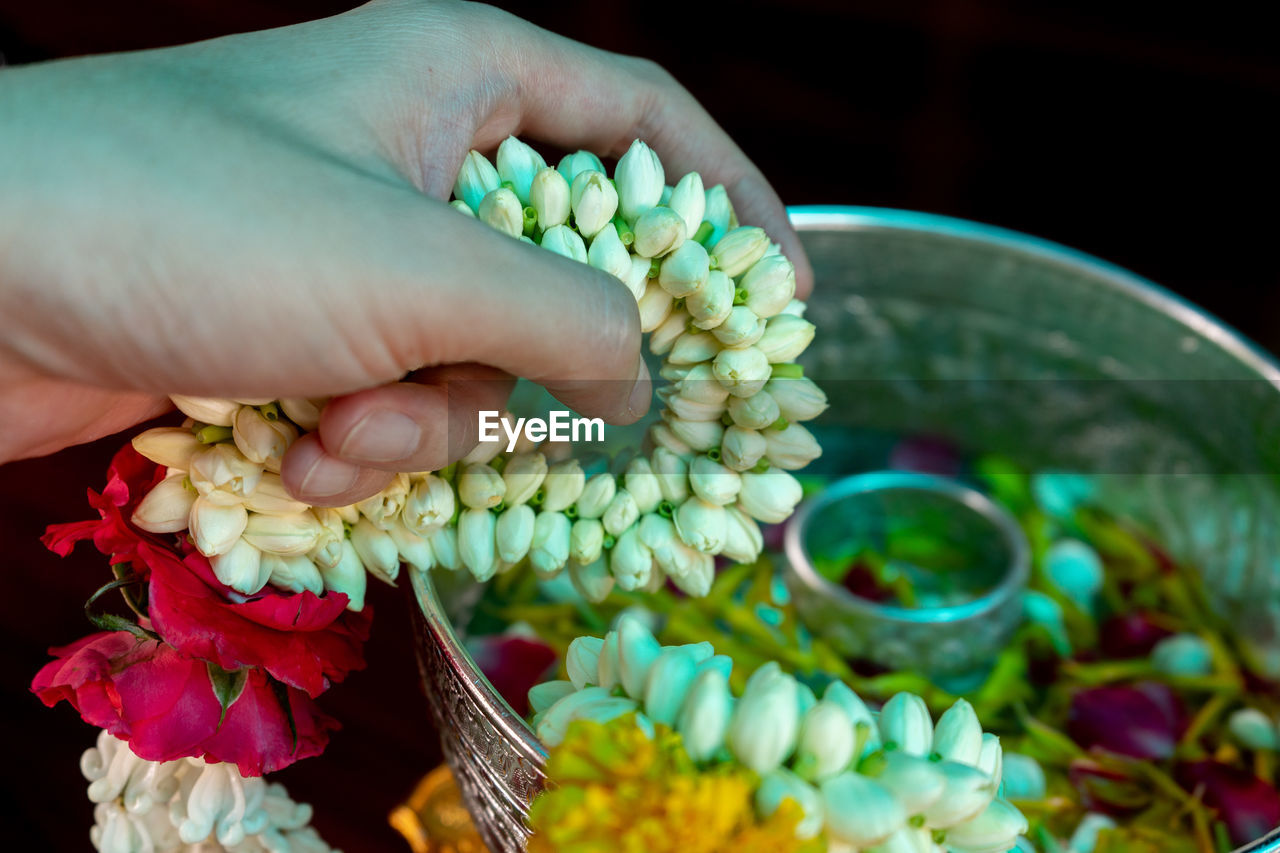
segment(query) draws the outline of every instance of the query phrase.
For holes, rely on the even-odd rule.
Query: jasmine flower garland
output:
[[[625,613],[606,638],[582,637],[571,643],[566,660],[568,680],[540,684],[529,692],[535,731],[551,752],[550,798],[564,799],[564,780],[556,778],[557,752],[581,722],[630,726],[659,741],[669,729],[678,734],[683,753],[698,773],[721,774],[733,769],[749,771],[758,820],[767,820],[787,803],[795,840],[824,839],[830,851],[953,851],[957,853],[991,853],[1012,849],[1028,823],[1019,811],[998,795],[1003,773],[999,738],[983,731],[972,707],[962,698],[935,721],[920,696],[899,692],[874,713],[843,682],[833,681],[820,697],[770,662],[751,675],[740,698],[731,696],[728,681],[733,661],[714,654],[709,642],[663,647],[640,621]],[[550,818],[556,808],[534,804],[534,830],[554,835],[565,831]]]
[[[635,296],[651,351],[664,357],[661,420],[650,429],[646,453],[589,478],[575,459],[554,461],[526,440],[504,453],[500,443],[483,444],[446,471],[401,474],[379,494],[346,508],[315,508],[289,498],[278,477],[283,453],[302,432],[315,429],[326,400],[172,398],[190,420],[183,427],[148,430],[133,440],[138,452],[167,468],[167,477],[150,492],[132,517],[135,525],[153,533],[187,533],[221,582],[248,596],[269,584],[292,591],[343,592],[353,610],[362,610],[368,574],[393,583],[404,562],[420,570],[465,568],[481,582],[526,561],[544,578],[568,569],[575,585],[588,600],[601,601],[615,585],[624,590],[657,589],[668,579],[687,594],[703,597],[711,587],[715,555],[749,563],[762,551],[761,523],[785,521],[801,498],[801,487],[789,471],[802,468],[822,452],[804,423],[826,409],[826,397],[794,362],[815,336],[795,293],[795,270],[761,228],[739,226],[723,187],[704,188],[700,175],[690,172],[669,188],[657,153],[637,139],[619,161],[611,181],[597,157],[581,150],[551,169],[534,150],[512,136],[499,147],[496,167],[476,151],[469,152],[456,183],[452,207],[511,236],[591,265],[618,278]]]

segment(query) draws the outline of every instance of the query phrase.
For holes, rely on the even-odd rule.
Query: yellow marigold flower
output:
[[[551,751],[547,765],[549,788],[534,801],[529,820],[534,833],[528,844],[529,853],[716,853],[727,849],[747,853],[819,853],[826,848],[821,840],[800,841],[794,831],[803,815],[798,805],[788,800],[770,817],[762,821],[755,812],[752,795],[759,782],[754,773],[734,764],[699,770],[687,755],[677,733],[660,725],[651,739],[632,714],[609,722],[577,721],[570,726],[563,743]]]

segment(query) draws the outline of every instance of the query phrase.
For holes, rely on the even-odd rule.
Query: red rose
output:
[[[264,670],[244,670],[239,695],[231,695],[224,715],[208,665],[157,641],[139,640],[127,632],[97,633],[69,646],[49,650],[59,659],[48,664],[36,675],[31,688],[48,707],[64,699],[76,707],[85,721],[129,742],[136,755],[157,762],[192,756],[210,761],[235,763],[243,776],[257,776],[280,769],[300,759],[320,754],[327,743],[329,732],[338,728],[337,721],[323,714],[303,692],[286,686],[274,687]],[[296,733],[296,746],[286,710],[281,705],[281,696],[288,703]]]
[[[168,643],[187,655],[209,660],[230,671],[245,666],[262,667],[276,679],[316,697],[326,689],[329,681],[341,681],[348,672],[365,667],[362,648],[370,629],[373,608],[368,605],[356,614],[346,610],[347,595],[330,591],[320,598],[310,592],[286,593],[269,586],[248,598],[218,582],[207,559],[194,550],[183,558],[144,542],[136,552],[150,569],[148,612],[154,629]]]
[[[77,542],[91,538],[99,551],[121,562],[131,562],[139,573],[145,572],[145,567],[137,564],[135,550],[138,543],[144,541],[160,542],[159,538],[135,528],[129,520],[141,499],[164,477],[164,469],[139,454],[131,445],[126,444],[113,458],[108,470],[108,483],[101,494],[88,490],[89,503],[100,513],[100,520],[50,525],[41,540],[48,548],[61,556],[67,556]]]
[[[260,666],[276,679],[315,697],[350,671],[363,668],[362,646],[369,632],[373,609],[367,606],[358,613],[347,612],[348,596],[331,591],[319,597],[309,592],[290,594],[269,586],[248,598],[217,580],[207,559],[188,545],[180,552],[172,546],[178,539],[141,532],[129,520],[138,503],[163,476],[164,470],[127,445],[114,456],[107,485],[101,496],[90,491],[90,503],[99,510],[101,520],[51,526],[43,539],[46,545],[64,557],[79,540],[92,538],[98,549],[118,561],[130,561],[138,575],[148,582],[148,615],[153,627],[166,643],[187,656],[210,661],[227,670]]]

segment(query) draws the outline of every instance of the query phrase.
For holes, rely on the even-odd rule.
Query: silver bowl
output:
[[[1050,242],[992,227],[919,213],[852,207],[810,207],[791,210],[820,283],[806,314],[820,330],[805,359],[807,373],[822,384],[833,404],[819,424],[939,435],[962,445],[1000,451],[1029,466],[1093,472],[1102,504],[1150,523],[1174,555],[1201,568],[1216,604],[1250,635],[1257,656],[1280,675],[1280,456],[1280,365],[1235,332],[1179,298],[1122,269]],[[461,644],[455,626],[464,626],[476,593],[453,574],[413,578],[420,664],[444,751],[486,843],[496,853],[523,851],[528,804],[541,786],[545,753],[529,728],[497,694]],[[1242,852],[1280,851],[1280,831],[1240,848]],[[822,462],[838,471],[843,449],[829,446]]]

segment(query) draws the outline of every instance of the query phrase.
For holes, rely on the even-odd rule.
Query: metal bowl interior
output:
[[[792,212],[819,281],[806,316],[818,325],[818,336],[803,361],[833,403],[818,424],[824,431],[823,471],[850,472],[858,451],[839,442],[841,428],[934,434],[966,447],[998,451],[1029,467],[1082,471],[1096,475],[1103,504],[1151,524],[1174,554],[1201,567],[1218,605],[1249,633],[1259,655],[1280,672],[1280,489],[1280,365],[1229,328],[1159,287],[1110,264],[1046,241],[975,223],[918,213],[850,207],[793,208]],[[490,850],[514,853],[524,848],[526,807],[540,786],[545,755],[535,737],[480,673],[457,637],[475,595],[455,576],[415,577],[419,658],[445,751]],[[1280,831],[1241,848],[1251,852],[1280,851]],[[435,589],[447,581],[459,589]]]

